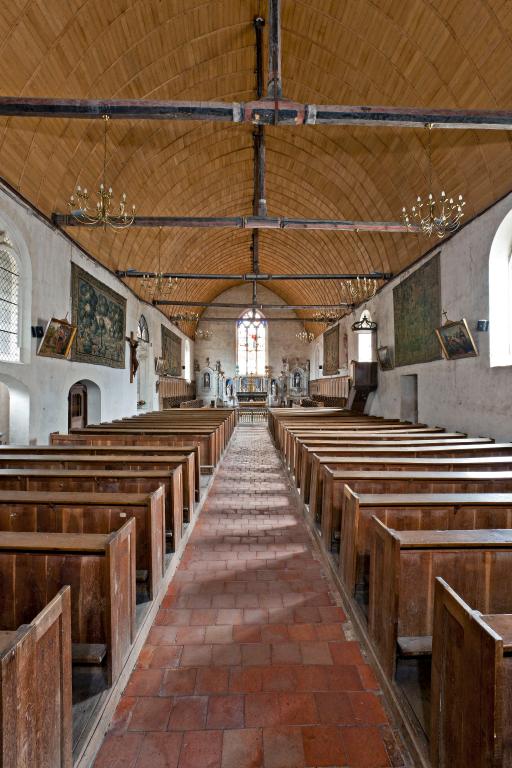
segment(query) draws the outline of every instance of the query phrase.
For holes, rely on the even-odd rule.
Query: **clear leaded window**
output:
[[[11,362],[18,362],[20,358],[19,333],[19,289],[20,279],[17,261],[13,254],[1,248],[0,253],[0,360]]]
[[[138,327],[137,338],[142,341],[149,343],[149,331],[146,319],[144,315],[141,315],[138,323]]]
[[[266,349],[266,321],[262,314],[256,310],[249,309],[240,318],[237,323],[237,362],[240,375],[264,375],[265,371]]]

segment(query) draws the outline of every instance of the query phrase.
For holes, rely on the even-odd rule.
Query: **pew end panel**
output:
[[[106,629],[108,640],[107,670],[110,685],[118,678],[135,637],[136,627],[136,546],[135,519],[131,518],[120,529],[109,536],[106,552],[106,566],[105,570],[106,594],[110,604],[110,610],[106,612]]]
[[[349,596],[354,594],[357,581],[357,566],[358,558],[356,542],[358,538],[359,518],[360,514],[359,497],[349,486],[345,486],[343,496],[343,513],[341,523],[341,530],[339,571],[341,579],[345,585]]]
[[[0,632],[0,767],[5,768],[31,768],[35,766],[54,768],[72,768],[72,706],[71,683],[71,626],[70,587],[65,585],[39,613],[29,625],[25,625],[12,632]]]
[[[369,634],[374,645],[385,673],[392,680],[394,676],[396,659],[396,648],[398,633],[398,625],[400,574],[399,562],[400,558],[400,541],[395,532],[389,529],[377,518],[373,516],[370,550],[369,608],[368,617]]]
[[[464,766],[475,768],[489,768],[493,766],[509,766],[512,755],[510,747],[503,752],[504,730],[502,706],[505,692],[500,668],[503,664],[503,640],[485,621],[479,612],[471,609],[463,599],[441,578],[437,576],[435,583],[434,616],[432,651],[430,755],[433,768],[458,768]]]

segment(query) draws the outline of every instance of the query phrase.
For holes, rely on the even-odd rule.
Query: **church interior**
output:
[[[512,7],[506,0],[74,0],[14,0],[1,4],[0,111],[0,768],[510,768],[512,764],[512,79]]]

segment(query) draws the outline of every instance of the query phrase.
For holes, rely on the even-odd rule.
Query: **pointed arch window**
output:
[[[138,340],[144,342],[149,343],[150,338],[149,337],[149,330],[147,322],[145,316],[141,315],[138,322],[138,327],[137,336]]]
[[[19,338],[20,324],[20,278],[18,260],[6,241],[0,249],[0,360],[8,362],[18,362],[20,358],[20,342]]]
[[[265,371],[266,357],[267,329],[267,323],[262,313],[257,310],[251,309],[247,309],[241,316],[237,322],[237,362],[239,374],[243,376],[248,375],[264,375]]]

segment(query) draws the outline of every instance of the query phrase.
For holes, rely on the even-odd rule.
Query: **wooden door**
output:
[[[75,384],[70,389],[68,397],[68,426],[70,429],[77,428],[84,428],[87,424],[87,390],[85,385],[81,384]]]

